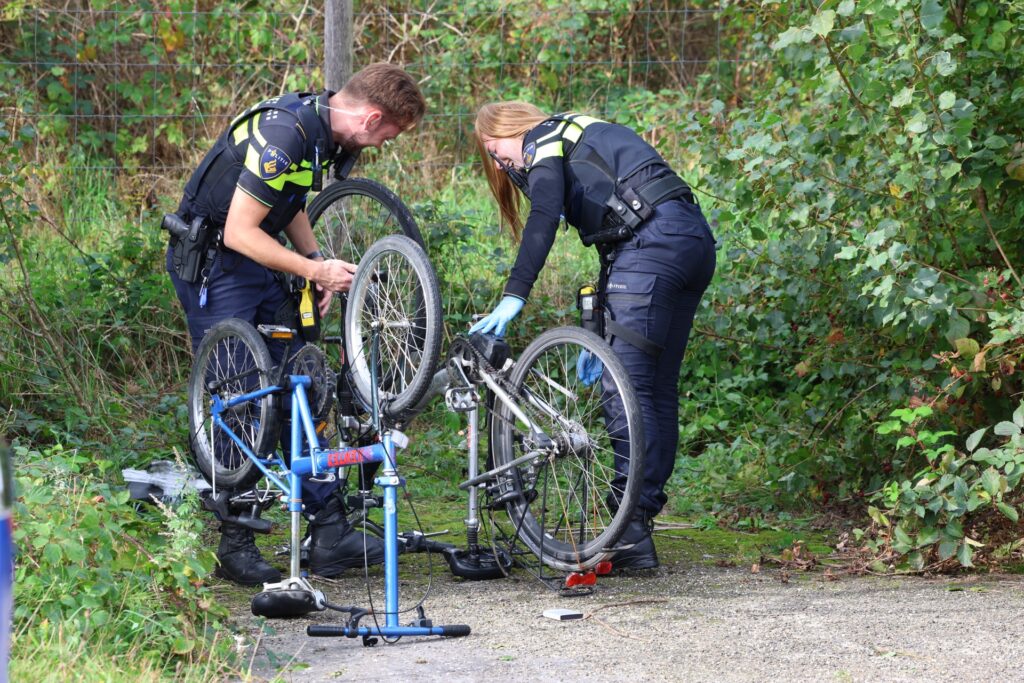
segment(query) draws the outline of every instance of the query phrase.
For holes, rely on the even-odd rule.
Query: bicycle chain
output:
[[[497,385],[508,394],[516,399],[521,398],[521,391],[507,377],[507,373],[496,369],[479,349],[478,349],[465,337],[460,336],[453,341],[449,348],[449,362],[468,358],[464,355],[467,350],[472,356],[472,360],[479,364],[476,373],[486,372]],[[493,405],[484,404],[488,422],[492,419],[501,420],[503,424],[514,428],[516,424],[515,418],[505,415],[496,409],[496,399]],[[480,384],[482,380],[475,380],[463,371],[463,375],[471,385]]]
[[[454,339],[449,348],[449,362],[455,360],[466,359],[466,352],[471,355],[478,368],[476,374],[483,372],[490,376],[502,389],[511,395],[518,396],[519,392],[508,379],[505,373],[495,368],[481,351],[475,347],[467,337],[459,336]],[[466,376],[471,383],[477,384],[472,377]]]

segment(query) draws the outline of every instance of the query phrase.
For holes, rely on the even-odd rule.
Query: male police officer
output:
[[[305,210],[306,195],[330,163],[351,165],[363,147],[378,147],[417,124],[425,110],[425,101],[414,79],[401,68],[377,62],[356,73],[339,92],[288,94],[258,103],[232,121],[188,181],[177,214],[187,223],[204,216],[212,228],[224,228],[221,246],[204,257],[202,268],[189,268],[174,238],[167,254],[167,268],[186,315],[194,353],[206,331],[221,320],[237,316],[255,325],[275,322],[275,314],[288,297],[276,273],[290,273],[314,282],[320,294],[320,313],[327,311],[333,293],[348,291],[357,265],[322,257]],[[302,485],[306,511],[312,515],[310,570],[324,576],[337,576],[344,568],[363,565],[365,547],[367,563],[383,562],[383,547],[380,540],[351,531],[337,483],[306,482]],[[251,528],[222,521],[218,575],[244,585],[281,581],[281,574],[260,557]],[[276,238],[283,231],[295,250],[284,247]],[[271,348],[277,362],[284,349]]]

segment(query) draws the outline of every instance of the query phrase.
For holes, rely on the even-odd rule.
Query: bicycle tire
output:
[[[211,383],[221,383],[218,392],[222,399],[270,386],[273,364],[267,345],[256,329],[244,320],[233,318],[218,322],[206,333],[198,349],[189,381],[188,399],[189,413],[190,449],[203,476],[210,484],[228,489],[243,489],[254,485],[263,475],[237,444],[219,430],[211,437],[210,423]],[[278,395],[270,394],[257,401],[242,404],[222,413],[222,417],[235,434],[257,455],[262,455],[275,448],[280,436],[281,404]]]
[[[437,277],[424,250],[410,238],[399,235],[391,235],[377,241],[369,248],[361,261],[350,290],[345,319],[344,341],[351,386],[356,399],[368,410],[372,409],[371,384],[371,332],[375,325],[386,332],[381,337],[377,371],[381,416],[395,423],[408,420],[411,411],[428,390],[439,360],[442,328],[440,296]]]
[[[508,377],[518,405],[553,442],[555,446],[541,444],[503,401],[496,399],[490,426],[492,463],[497,468],[534,451],[539,455],[500,474],[515,493],[505,504],[515,534],[546,566],[563,571],[586,571],[614,554],[611,549],[628,526],[639,496],[645,449],[640,405],[626,369],[611,347],[597,335],[578,327],[558,327],[540,334],[522,353]],[[605,365],[600,380],[588,387],[577,377],[576,360],[583,349],[596,356]],[[618,457],[627,481],[615,485],[617,495],[611,495]],[[608,424],[614,413],[621,427],[610,433]]]
[[[412,239],[425,250],[425,244],[413,215],[395,193],[377,181],[365,178],[348,178],[329,185],[310,202],[307,213],[320,249],[326,258],[335,258],[358,265],[367,250],[376,240],[391,234],[402,234]],[[346,305],[343,297],[339,297],[339,304],[332,307],[321,321],[321,337],[338,337],[342,335]]]
[[[365,178],[348,178],[330,185],[314,197],[307,208],[307,215],[316,233],[321,250],[326,255],[355,263],[376,240],[390,234],[403,234],[412,239],[422,248],[426,248],[419,229],[411,212],[396,194],[379,182]],[[381,206],[376,216],[370,216],[356,209],[365,208],[371,202]]]

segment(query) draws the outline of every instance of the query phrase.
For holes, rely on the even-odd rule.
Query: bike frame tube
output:
[[[211,410],[211,416],[213,425],[223,431],[262,472],[269,480],[283,492],[290,497],[292,492],[291,486],[283,481],[271,471],[251,449],[231,429],[223,420],[220,415],[224,410],[247,400],[243,395],[224,403],[218,396],[214,395]],[[264,395],[269,392],[258,392]]]
[[[221,416],[224,411],[243,403],[260,399],[270,394],[284,391],[283,387],[274,386],[240,395],[224,401],[217,394],[212,397],[211,415],[214,426],[228,435],[273,484],[288,497],[288,507],[292,518],[291,541],[293,549],[298,547],[298,520],[302,509],[301,478],[308,474],[315,476],[330,469],[372,462],[384,463],[375,483],[383,488],[384,497],[385,595],[385,627],[360,627],[353,632],[359,636],[444,635],[444,628],[434,627],[399,626],[398,544],[397,539],[397,489],[403,483],[397,472],[395,440],[390,430],[381,433],[381,443],[350,449],[320,449],[306,391],[312,381],[306,375],[290,375],[292,423],[290,437],[291,450],[290,467],[280,458],[268,459],[266,464],[234,433]],[[377,346],[376,339],[371,351],[371,367],[372,393],[376,397],[376,364]],[[287,484],[269,468],[273,464],[286,469]],[[291,571],[293,576],[299,576],[298,553],[292,552]],[[294,457],[303,451],[303,440],[309,444],[308,456]],[[375,408],[373,418],[379,428],[379,418]]]
[[[290,380],[292,388],[291,423],[291,452],[294,460],[294,455],[302,453],[302,439],[303,433],[311,452],[319,443],[313,423],[305,387],[312,385],[309,377],[291,375]],[[315,477],[319,474],[315,458],[310,458],[310,474]]]
[[[543,433],[523,411],[519,407],[516,402],[495,381],[486,372],[480,373],[481,378],[490,390],[511,410],[514,415],[526,425],[535,433]]]
[[[478,443],[479,437],[479,407],[475,405],[468,413],[468,436],[467,440],[469,445],[468,468],[468,479],[473,481],[478,475],[479,465],[478,461],[479,455]],[[475,543],[475,536],[479,529],[480,524],[478,516],[478,486],[468,486],[468,501],[467,516],[465,523],[468,531],[473,537]]]
[[[320,472],[337,467],[344,467],[373,462],[383,462],[387,456],[381,443],[369,446],[347,449],[322,449],[313,446],[311,456],[292,458],[291,472],[302,475]],[[225,411],[240,404],[260,398],[272,393],[284,391],[276,386],[237,396],[225,402],[217,395],[212,396],[211,419],[215,426],[228,435],[271,482],[287,495],[291,495],[291,487],[279,478],[231,429],[220,416]],[[318,444],[311,414],[303,389],[303,398],[293,402],[291,444],[293,453],[302,452],[300,435],[304,432],[309,443]],[[268,463],[284,465],[280,458],[275,458]],[[309,384],[306,376],[292,376]],[[294,440],[297,432],[299,436],[299,441]]]

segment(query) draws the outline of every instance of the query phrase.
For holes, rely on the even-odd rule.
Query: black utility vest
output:
[[[550,118],[566,122],[559,130],[562,146],[562,154],[567,177],[565,201],[566,220],[579,229],[584,236],[598,232],[608,227],[610,210],[609,203],[616,194],[621,194],[636,182],[672,172],[661,155],[629,127],[606,122],[586,116],[560,114]],[[537,143],[538,157],[545,143],[543,136]]]
[[[315,107],[317,95],[313,93],[292,93],[272,98],[251,107],[235,118],[207,154],[186,185],[177,214],[187,223],[197,216],[205,216],[216,229],[224,225],[239,176],[244,166],[249,134],[237,139],[236,132],[240,126],[251,126],[255,116],[260,112],[274,109],[286,111],[297,117],[306,137],[303,159],[295,161],[316,171],[327,161],[331,146],[330,131],[326,130]],[[304,207],[306,194],[310,188],[301,188],[282,197],[274,205],[260,227],[270,234],[275,235],[282,231]]]

